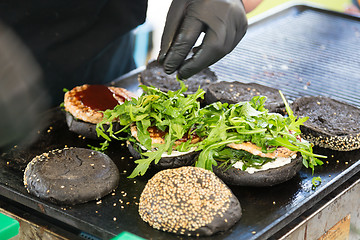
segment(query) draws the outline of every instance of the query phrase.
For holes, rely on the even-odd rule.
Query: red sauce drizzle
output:
[[[150,126],[150,128],[149,126],[147,130],[151,135],[153,137],[157,137],[164,138],[167,133],[168,132],[162,131],[155,126]]]
[[[76,93],[75,97],[79,100],[86,106],[96,111],[104,111],[108,109],[112,109],[117,105],[120,103],[114,98],[114,93],[107,86],[101,85],[89,85],[88,88],[80,92]],[[123,102],[125,101],[125,97],[117,95],[122,101]]]
[[[195,138],[201,138],[194,132],[191,134],[187,133],[186,132],[182,138],[177,140],[177,141],[181,142],[185,142],[188,141],[192,136],[193,140]]]
[[[168,132],[166,131],[162,131],[155,126],[151,126],[147,129],[150,134],[150,136],[155,137],[159,137],[164,138],[165,136]],[[194,138],[201,138],[195,133],[197,132],[194,132],[190,135],[189,133],[185,133],[183,137],[182,138],[177,140],[179,142],[184,142],[188,141],[191,137]]]

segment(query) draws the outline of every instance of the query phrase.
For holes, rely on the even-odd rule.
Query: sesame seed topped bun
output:
[[[313,96],[311,97],[302,97],[297,99],[293,102],[292,107],[294,114],[300,117],[303,116],[308,116],[309,118],[304,124],[304,126],[301,126],[302,138],[320,147],[326,148],[338,151],[348,151],[355,150],[360,148],[360,109],[354,106],[323,96]]]
[[[209,236],[215,233],[228,230],[233,225],[241,218],[242,212],[240,204],[237,198],[231,191],[213,172],[200,168],[187,166],[179,168],[163,170],[154,175],[147,183],[140,197],[139,208],[139,213],[142,219],[155,229],[182,235],[191,236]]]

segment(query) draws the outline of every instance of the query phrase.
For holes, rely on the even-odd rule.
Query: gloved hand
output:
[[[247,20],[245,11],[241,0],[173,0],[168,13],[161,42],[161,47],[158,60],[164,67],[165,72],[170,74],[178,70],[178,75],[180,79],[185,79],[191,76],[216,62],[233,50],[246,33],[247,27]],[[203,41],[191,58],[187,57],[202,31],[205,33]]]

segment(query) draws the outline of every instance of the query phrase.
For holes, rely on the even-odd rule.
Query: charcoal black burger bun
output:
[[[152,61],[147,65],[146,69],[139,74],[139,83],[148,86],[153,86],[165,92],[172,91],[176,91],[180,89],[180,84],[176,78],[176,73],[170,74],[165,73],[162,66],[156,61]],[[208,68],[203,69],[203,70],[187,79],[182,80],[189,89],[184,93],[186,95],[195,93],[199,87],[206,91],[207,87],[213,82],[217,81],[217,77],[214,72]]]
[[[118,169],[112,160],[106,154],[96,151],[83,148],[65,148],[41,154],[32,159],[27,166],[24,173],[24,183],[25,187],[29,193],[45,200],[61,205],[72,205],[87,202],[93,200],[97,200],[108,194],[118,186],[120,176]]]
[[[99,85],[93,85],[86,84],[75,87],[64,94],[64,109],[66,113],[66,120],[69,130],[91,139],[98,139],[103,140],[103,138],[97,136],[96,129],[96,125],[101,122],[103,118],[103,114],[102,112],[108,109],[112,109],[116,106],[132,98],[136,98],[135,94],[123,88],[111,86]],[[120,126],[114,122],[115,128],[120,129]],[[108,129],[108,126],[104,127]]]
[[[213,172],[200,168],[187,166],[185,167],[164,170],[157,173],[149,180],[140,196],[139,207],[139,213],[141,218],[151,226],[156,229],[186,236],[209,236],[219,232],[226,231],[230,228],[241,218],[242,210],[239,201],[231,191]]]
[[[209,85],[206,91],[205,98],[205,103],[209,104],[220,101],[220,102],[225,103],[234,104],[240,102],[246,101],[250,101],[252,97],[261,95],[268,97],[265,103],[265,107],[271,112],[276,112],[283,113],[285,106],[281,97],[278,89],[276,89],[255,83],[244,83],[236,81],[233,82],[221,81],[220,82],[216,82]]]
[[[301,155],[297,154],[296,158],[291,160],[291,162],[283,166],[272,168],[265,170],[258,171],[251,173],[242,170],[237,168],[232,167],[227,169],[223,167],[215,166],[213,168],[215,174],[226,183],[230,185],[247,186],[258,187],[273,186],[287,181],[294,177],[301,169],[303,164]]]
[[[303,138],[317,146],[338,151],[348,151],[355,150],[360,148],[360,108],[323,96],[311,96],[309,97],[302,97],[297,99],[292,103],[291,107],[295,115],[299,117],[310,117],[301,127],[302,137]]]
[[[157,164],[156,162],[156,164],[152,162],[151,166],[155,167],[157,169],[162,169],[175,168],[185,166],[190,166],[194,164],[199,153],[197,151],[183,152],[185,153],[181,152],[174,151],[172,155],[168,155],[161,158]],[[144,152],[144,151],[138,144],[134,143],[132,143],[128,141],[127,144],[129,151],[134,158],[137,159],[143,158],[143,157],[140,152]]]
[[[67,112],[65,112],[66,120],[69,130],[73,132],[89,139],[98,140],[104,140],[103,136],[98,136],[96,130],[96,128],[97,124],[92,123],[83,121],[79,119],[76,119],[71,113]],[[121,125],[117,122],[113,122],[113,126],[112,128],[114,132],[115,132],[121,129]],[[105,124],[103,125],[105,132],[109,127],[109,125]],[[108,135],[106,132],[104,133]]]

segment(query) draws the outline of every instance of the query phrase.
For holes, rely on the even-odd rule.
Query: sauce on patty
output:
[[[112,109],[117,105],[121,103],[114,97],[115,93],[110,90],[107,86],[101,85],[89,85],[87,88],[82,91],[78,92],[76,92],[75,97],[77,99],[83,103],[86,106],[96,111],[104,111],[108,109]],[[116,94],[117,97],[121,102],[125,102],[125,98],[123,96]]]

